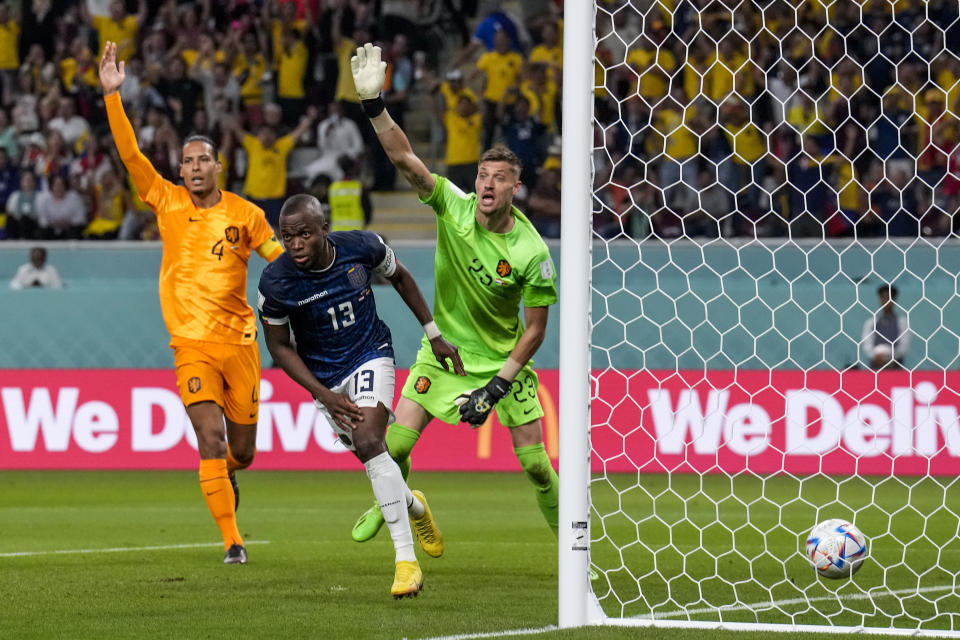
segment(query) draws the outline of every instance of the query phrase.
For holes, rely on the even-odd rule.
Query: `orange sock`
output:
[[[227,463],[227,472],[229,473],[238,470],[244,469],[250,466],[250,461],[246,464],[241,464],[233,455],[228,443],[227,445],[227,455],[226,459]],[[254,457],[256,452],[254,448]]]
[[[226,462],[227,466],[227,472],[230,473],[242,467],[236,459],[235,459],[229,446],[229,444],[227,444]]]
[[[231,484],[227,476],[227,461],[223,459],[204,459],[200,461],[199,472],[200,485],[209,509],[223,537],[225,550],[233,544],[243,545],[243,541],[239,533],[236,522],[236,515],[234,506],[235,498]]]

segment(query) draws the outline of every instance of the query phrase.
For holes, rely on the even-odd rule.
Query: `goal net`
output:
[[[561,462],[560,625],[607,624],[850,631],[960,637],[960,372],[960,303],[957,298],[960,251],[953,220],[960,201],[960,27],[957,2],[888,0],[600,0],[588,8],[567,2],[565,19],[563,229],[561,275]],[[818,575],[805,553],[804,541],[815,524],[835,517],[852,523],[866,535],[868,558],[853,577],[831,580]],[[600,579],[585,579],[588,561]]]

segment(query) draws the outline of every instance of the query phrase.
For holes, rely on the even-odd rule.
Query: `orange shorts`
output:
[[[222,407],[227,418],[236,424],[256,424],[258,419],[260,371],[260,356],[257,342],[247,345],[224,344],[198,341],[181,342],[174,349],[175,366],[178,386],[181,398],[185,406],[205,401],[212,401]]]

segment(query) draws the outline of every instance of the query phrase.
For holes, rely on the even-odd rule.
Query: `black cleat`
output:
[[[224,564],[247,564],[247,554],[244,547],[239,544],[233,544],[226,552],[224,559]]]
[[[229,472],[228,476],[235,495],[235,512],[238,510],[240,498],[239,495],[239,490],[235,472]]]

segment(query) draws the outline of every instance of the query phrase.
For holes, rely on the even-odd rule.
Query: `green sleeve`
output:
[[[451,215],[456,218],[460,217],[458,213],[469,211],[470,215],[474,214],[470,201],[470,197],[444,177],[436,174],[432,174],[435,180],[434,189],[426,199],[420,199],[421,202],[433,208],[437,216]]]
[[[557,301],[556,278],[556,272],[548,251],[544,251],[536,254],[534,258],[528,265],[524,273],[523,296],[523,304],[527,307],[549,306]]]

